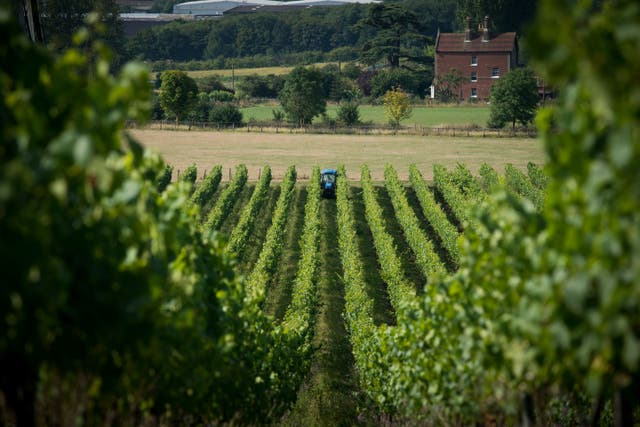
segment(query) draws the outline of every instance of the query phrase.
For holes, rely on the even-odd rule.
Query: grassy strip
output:
[[[385,185],[391,199],[394,209],[396,218],[400,224],[404,233],[405,238],[415,255],[416,263],[420,269],[425,279],[429,280],[433,276],[445,272],[446,268],[435,251],[434,246],[422,229],[413,209],[409,206],[404,189],[393,166],[389,164],[385,168]]]
[[[221,165],[216,165],[205,178],[197,187],[195,191],[190,198],[190,202],[196,204],[202,209],[205,204],[214,194],[218,187],[222,177],[222,169]]]
[[[505,164],[505,179],[507,186],[532,202],[536,209],[541,210],[544,200],[544,196],[542,191],[533,185],[526,175],[509,163]]]
[[[316,283],[318,302],[312,344],[314,350],[310,371],[298,394],[297,402],[290,415],[281,425],[288,426],[325,426],[354,425],[358,424],[355,395],[357,388],[355,380],[353,355],[343,316],[345,305],[345,289],[340,278],[342,267],[339,257],[336,201],[321,199],[319,210],[319,250],[317,254],[318,261]]]
[[[250,235],[252,234],[256,218],[259,211],[263,205],[269,191],[269,185],[271,181],[271,167],[265,166],[259,181],[256,185],[254,191],[237,224],[233,230],[229,239],[229,243],[227,247],[227,251],[235,253],[239,258],[243,254]]]
[[[229,185],[223,191],[210,213],[206,222],[206,228],[217,230],[228,215],[232,208],[237,196],[244,186],[247,180],[248,172],[245,164],[237,165],[235,175]]]
[[[405,126],[411,126],[440,127],[455,126],[459,127],[473,125],[484,127],[489,117],[490,108],[473,106],[469,107],[429,107],[421,105],[414,105],[411,118],[406,121]],[[385,113],[385,107],[381,105],[359,105],[360,120],[364,123],[372,123],[378,125],[385,125],[389,123]],[[274,103],[273,105],[259,105],[243,108],[241,110],[246,120],[252,119],[259,122],[269,122],[273,120],[272,110],[280,108],[279,104]],[[326,113],[330,117],[336,117],[339,105],[328,105]],[[316,117],[315,122],[321,122],[322,118]]]
[[[447,251],[452,261],[457,265],[459,262],[460,255],[458,245],[459,234],[456,227],[449,221],[445,213],[435,199],[432,192],[428,188],[421,174],[415,165],[410,165],[410,178],[412,185],[425,217],[440,238],[443,246]]]
[[[540,167],[536,164],[532,162],[528,162],[527,167],[528,175],[533,185],[542,191],[546,190],[548,183],[550,179]]]
[[[271,277],[283,245],[283,238],[286,222],[289,216],[289,210],[294,194],[294,187],[296,180],[296,171],[294,166],[290,166],[287,170],[282,183],[281,192],[276,205],[271,225],[267,233],[261,252],[254,268],[247,281],[247,294],[250,298],[260,302],[264,300],[266,285]]]
[[[361,179],[366,218],[372,233],[376,250],[381,268],[381,276],[387,284],[390,299],[396,313],[396,318],[401,319],[411,310],[416,300],[416,292],[414,287],[410,285],[403,270],[401,261],[397,254],[393,239],[385,230],[385,220],[382,210],[377,202],[369,169],[367,165],[362,165],[361,170]]]
[[[298,270],[293,285],[291,302],[286,312],[283,323],[285,329],[306,337],[305,341],[309,342],[308,333],[311,329],[313,313],[316,303],[316,294],[314,285],[318,261],[317,257],[320,222],[320,188],[317,184],[320,180],[320,170],[316,165],[313,169],[307,191],[307,201],[305,207],[305,214],[303,230],[300,240],[300,260],[298,264]]]

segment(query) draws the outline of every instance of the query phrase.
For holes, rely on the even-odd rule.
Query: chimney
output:
[[[465,37],[464,41],[466,42],[470,42],[471,40],[470,18],[469,16],[468,16],[467,15],[466,20]]]
[[[482,42],[489,42],[490,38],[489,31],[489,16],[485,16],[484,18],[484,22],[482,26],[482,34],[481,38]]]

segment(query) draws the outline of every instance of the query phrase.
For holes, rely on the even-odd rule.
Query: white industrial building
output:
[[[234,9],[240,9],[245,13],[254,11],[265,10],[276,11],[280,10],[284,11],[296,8],[303,8],[331,6],[339,6],[349,4],[360,4],[379,3],[381,0],[296,0],[287,2],[270,0],[202,0],[176,4],[173,8],[173,14],[183,14],[197,16],[220,16]]]

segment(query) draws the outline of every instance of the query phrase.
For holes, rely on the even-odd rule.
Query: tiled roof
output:
[[[465,37],[465,33],[440,33],[437,41],[436,52],[511,52],[516,42],[516,32],[503,33],[491,38],[488,42],[483,42],[479,35],[474,38],[469,42],[464,41]]]

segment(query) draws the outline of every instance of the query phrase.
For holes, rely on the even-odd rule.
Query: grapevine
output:
[[[385,184],[393,205],[396,217],[402,228],[406,240],[414,253],[416,257],[416,261],[426,280],[428,280],[434,275],[443,273],[446,269],[434,249],[433,243],[429,240],[425,233],[421,228],[418,219],[407,201],[404,189],[398,178],[397,173],[389,163],[385,168]]]
[[[227,248],[228,252],[234,252],[239,258],[243,253],[248,240],[252,232],[257,215],[267,196],[271,179],[271,169],[268,165],[263,168],[262,174],[246,207],[244,208],[243,213],[231,234]]]
[[[274,211],[272,223],[267,232],[263,246],[255,266],[247,281],[247,290],[250,299],[260,302],[264,299],[266,288],[278,260],[278,256],[282,250],[284,231],[294,193],[294,188],[296,180],[296,171],[294,166],[290,166],[285,173],[283,181],[281,185],[281,192]]]
[[[443,245],[454,263],[458,265],[459,259],[459,253],[458,242],[459,234],[455,226],[450,222],[440,206],[435,200],[432,193],[427,187],[422,176],[415,165],[410,165],[410,179],[424,215],[440,238]]]
[[[209,214],[205,224],[205,228],[211,230],[217,230],[229,214],[238,195],[246,183],[248,174],[246,166],[242,164],[236,167],[236,172],[233,179],[223,191]]]

